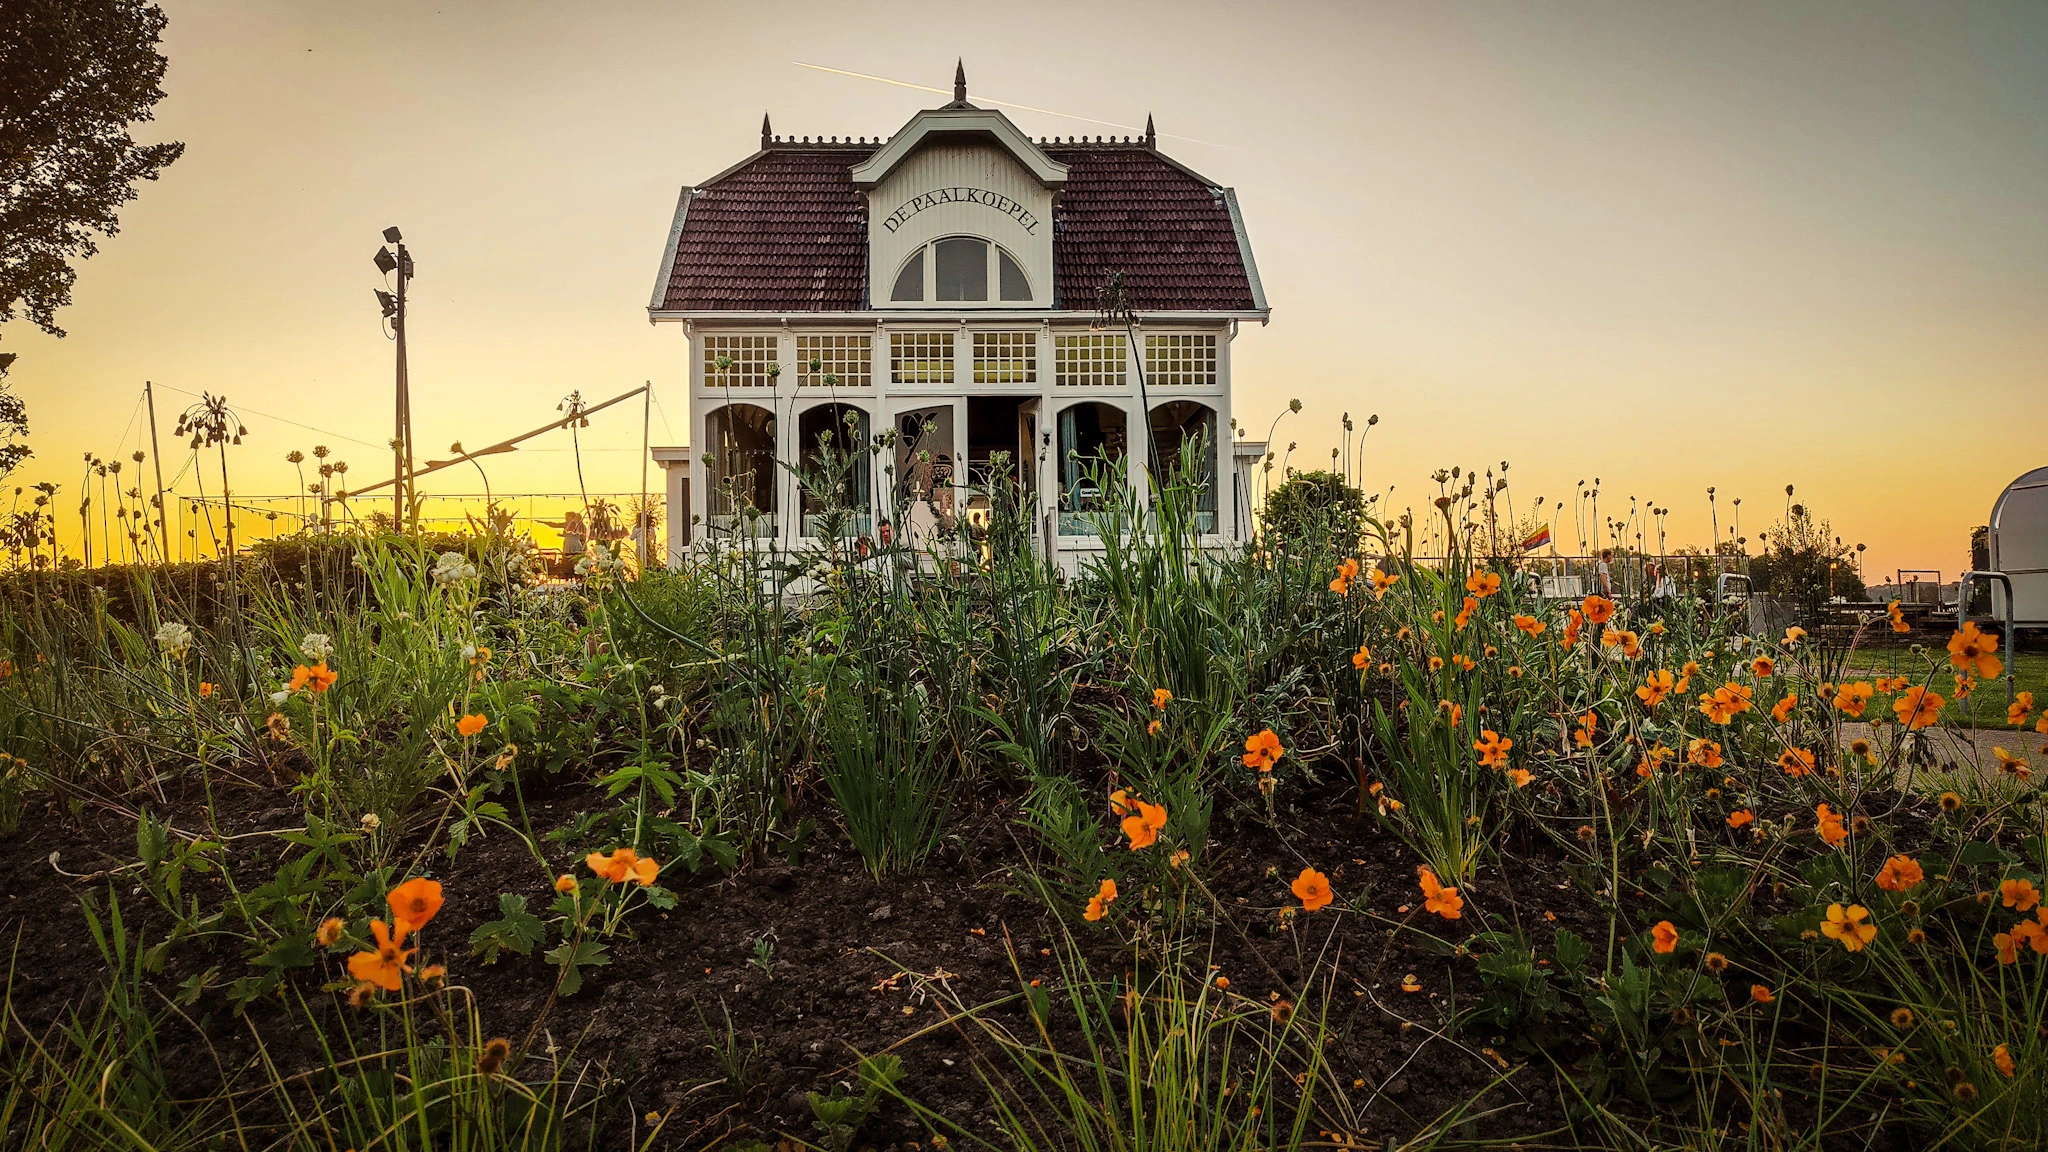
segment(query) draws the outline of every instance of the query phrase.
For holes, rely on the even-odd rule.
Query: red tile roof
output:
[[[776,144],[691,192],[660,311],[857,311],[867,309],[865,199],[852,183],[850,169],[874,153],[876,145]],[[1055,307],[1086,311],[1095,308],[1097,290],[1111,272],[1122,271],[1137,311],[1250,311],[1258,308],[1225,192],[1141,144],[1045,145],[1046,155],[1070,167],[1055,213]]]

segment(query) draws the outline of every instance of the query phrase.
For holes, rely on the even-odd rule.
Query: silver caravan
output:
[[[2031,470],[2008,485],[1995,502],[1988,525],[1988,568],[2007,577],[2005,581],[1991,579],[1993,617],[2021,628],[2048,628],[2048,466]],[[2012,604],[2007,607],[2007,580]]]

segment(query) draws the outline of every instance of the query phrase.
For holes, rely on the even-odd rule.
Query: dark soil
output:
[[[1011,798],[956,805],[939,855],[919,872],[875,881],[844,842],[823,830],[797,865],[777,858],[726,874],[663,874],[680,901],[670,912],[641,908],[578,995],[550,1002],[557,970],[535,953],[486,965],[470,957],[466,941],[477,923],[496,918],[499,892],[523,892],[537,911],[549,903],[548,878],[522,842],[500,830],[464,848],[452,865],[437,850],[423,864],[448,893],[419,962],[445,961],[452,981],[474,990],[488,1032],[599,1063],[618,1090],[602,1146],[625,1147],[648,1112],[671,1113],[657,1147],[701,1148],[721,1137],[813,1136],[805,1093],[852,1079],[855,1055],[892,1051],[905,1061],[904,1091],[947,1116],[985,1131],[992,1113],[973,1061],[989,1047],[972,1024],[954,1023],[914,977],[891,981],[900,969],[936,979],[971,1006],[1015,994],[1018,974],[1057,983],[1059,928],[1042,904],[1015,894],[1011,872],[1027,854]],[[1483,1029],[1448,1030],[1480,990],[1472,960],[1425,938],[1463,939],[1490,913],[1521,926],[1545,955],[1558,927],[1604,943],[1607,917],[1567,876],[1556,850],[1542,843],[1513,845],[1513,866],[1490,871],[1468,896],[1465,918],[1453,923],[1422,911],[1410,851],[1352,814],[1356,794],[1334,789],[1283,809],[1284,841],[1257,819],[1215,819],[1203,876],[1230,915],[1213,927],[1211,958],[1239,996],[1327,1005],[1333,1080],[1323,1091],[1346,1097],[1372,1143],[1413,1134],[1474,1099],[1484,1116],[1459,1136],[1509,1138],[1556,1131],[1563,1123],[1551,1067]],[[4,924],[14,955],[13,1007],[30,1028],[44,1028],[95,994],[104,966],[80,913],[79,894],[113,886],[131,926],[158,940],[169,920],[128,873],[78,881],[58,873],[91,874],[133,862],[133,820],[105,807],[44,804],[0,845]],[[259,1032],[279,1065],[291,1071],[320,1065],[318,1045],[277,1006],[260,1006],[239,1019],[221,992],[209,990],[161,1039],[176,1093],[201,1098],[244,1070]],[[214,818],[223,834],[300,825],[299,810],[287,792],[245,787],[223,794]],[[225,980],[250,971],[245,956],[196,944],[175,949],[156,986],[168,997],[187,976],[218,964]],[[595,789],[558,782],[526,797],[541,832],[607,801]],[[1339,903],[1280,928],[1290,880],[1307,864],[1328,873]],[[318,987],[341,976],[339,959],[325,956],[293,984],[334,1023],[370,1019]],[[742,1050],[756,1049],[750,1084],[725,1083],[710,1046],[728,1011]],[[925,1136],[904,1108],[889,1104],[862,1134],[876,1149]],[[1087,925],[1082,935],[1098,976],[1122,974],[1130,960],[1114,933]],[[172,803],[178,828],[202,829],[204,808],[191,795]],[[237,870],[244,883],[262,882],[249,845],[268,841],[241,840]],[[582,851],[548,845],[552,870],[578,871]],[[1526,1066],[1497,1086],[1497,1052]],[[773,943],[771,969],[750,963],[762,937]],[[205,907],[219,897],[212,884],[193,884]],[[1370,916],[1343,910],[1362,895]],[[1401,991],[1411,972],[1423,990]]]

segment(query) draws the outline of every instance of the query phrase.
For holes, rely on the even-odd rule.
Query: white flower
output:
[[[301,649],[306,657],[316,662],[323,662],[334,653],[334,646],[329,635],[322,633],[309,633],[301,639]]]
[[[475,645],[471,644],[464,646],[461,651],[462,657],[467,661],[473,662],[477,655],[477,649]]]
[[[381,821],[376,812],[366,812],[360,819],[361,828],[366,833],[373,833],[380,827]]]
[[[290,693],[286,691],[281,690],[271,693],[270,698],[273,705],[280,706],[289,699]]]
[[[439,557],[432,571],[432,577],[435,582],[444,586],[451,586],[465,580],[474,579],[477,574],[474,565],[470,564],[462,554],[455,552],[444,552]]]
[[[172,621],[161,625],[155,635],[155,639],[168,655],[178,658],[183,658],[193,643],[193,632],[183,623]]]

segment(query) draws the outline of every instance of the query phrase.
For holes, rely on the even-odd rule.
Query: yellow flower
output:
[[[1822,934],[1841,943],[1849,952],[1859,952],[1877,936],[1877,926],[1865,922],[1869,916],[1869,910],[1858,903],[1845,906],[1838,903],[1830,903],[1820,930]]]

